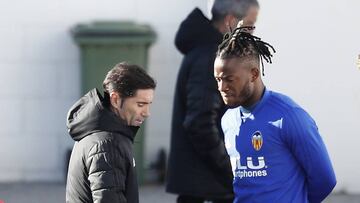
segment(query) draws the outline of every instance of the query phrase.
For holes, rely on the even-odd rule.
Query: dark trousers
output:
[[[212,203],[233,203],[233,199],[212,199],[200,197],[189,196],[179,195],[177,199],[177,203],[204,203],[206,201],[210,201]]]

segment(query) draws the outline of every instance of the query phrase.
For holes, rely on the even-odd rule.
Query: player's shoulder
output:
[[[285,112],[289,113],[297,109],[301,109],[300,105],[297,103],[290,97],[284,94],[277,92],[273,91],[269,91],[269,96],[270,94],[268,101],[273,108],[278,109],[282,111],[287,111]]]
[[[311,118],[311,117],[305,109],[304,109],[296,102],[291,98],[288,96],[284,94],[272,91],[271,93],[270,102],[274,108],[278,109],[279,111],[284,112],[282,113],[287,116],[284,117],[304,118]]]

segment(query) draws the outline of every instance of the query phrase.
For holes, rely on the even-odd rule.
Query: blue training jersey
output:
[[[265,90],[263,97],[252,110],[246,112],[240,107],[227,110],[222,119],[222,126],[225,136],[225,145],[229,154],[234,175],[234,183],[235,203],[291,203],[312,203],[321,202],[332,190],[336,183],[335,175],[326,149],[318,130],[316,124],[309,114],[287,96],[271,91]]]

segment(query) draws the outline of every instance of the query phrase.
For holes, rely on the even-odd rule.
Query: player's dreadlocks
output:
[[[247,31],[254,29],[256,27],[248,26],[242,26],[242,21],[240,21],[236,29],[225,34],[223,40],[223,42],[219,45],[217,53],[217,57],[223,58],[223,59],[227,58],[236,57],[244,57],[253,56],[261,60],[262,69],[262,73],[264,76],[264,67],[263,60],[265,59],[267,63],[272,63],[271,59],[272,55],[269,49],[270,48],[275,54],[275,50],[272,45],[268,44],[268,43],[261,40],[261,38],[254,36]]]

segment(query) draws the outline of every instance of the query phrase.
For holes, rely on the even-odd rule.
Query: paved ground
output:
[[[12,183],[4,184],[0,183],[0,200],[2,200],[6,203],[65,203],[65,188],[64,184],[54,183]],[[163,185],[147,185],[140,188],[140,203],[170,203],[175,202],[175,196],[170,194],[165,193]],[[360,195],[347,195],[333,194],[325,200],[324,203],[360,203]]]

